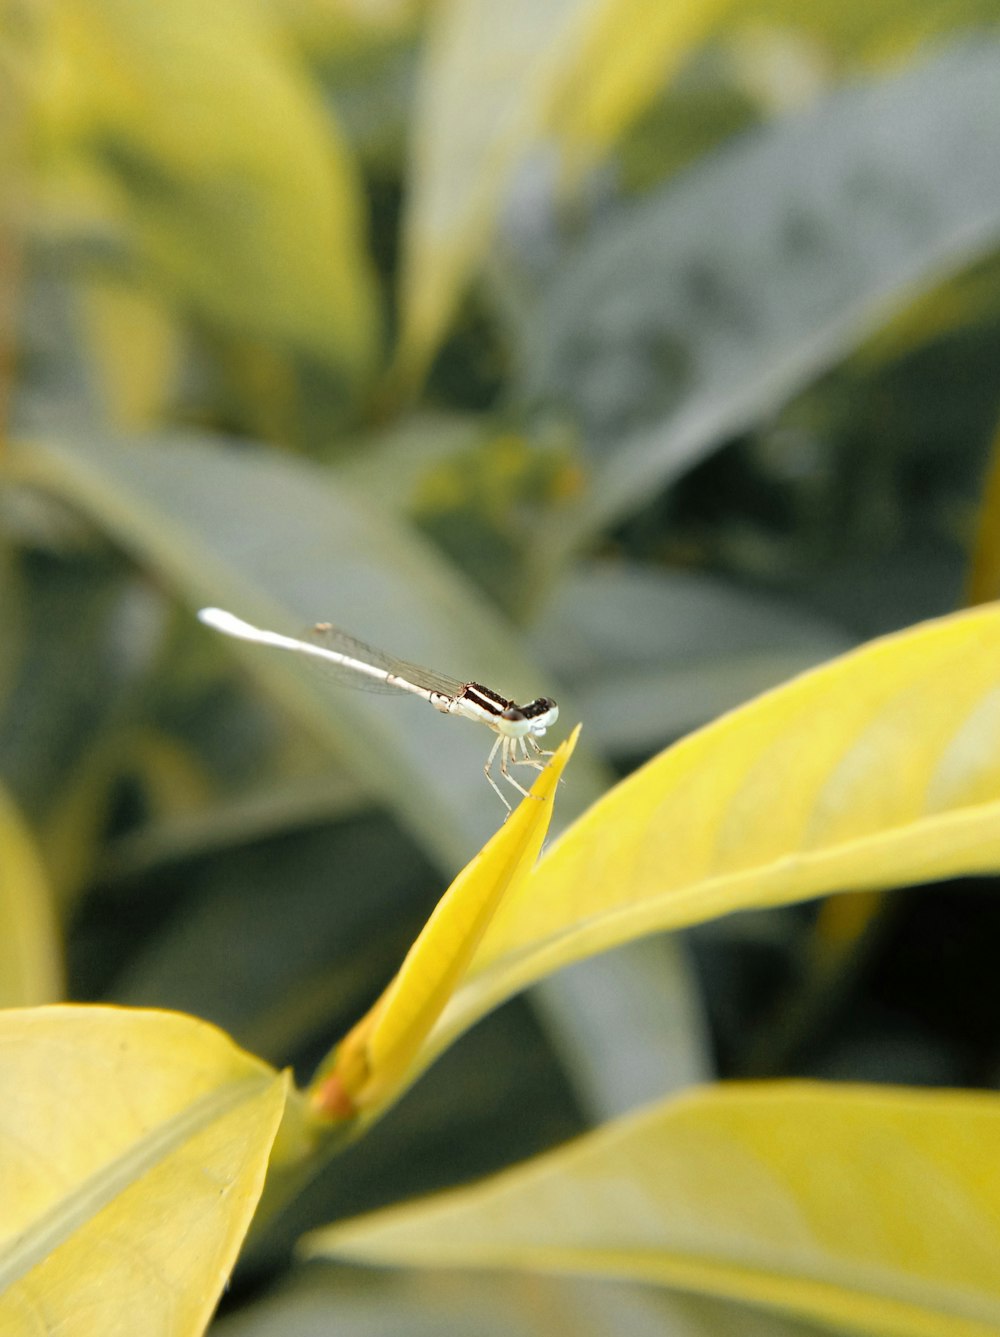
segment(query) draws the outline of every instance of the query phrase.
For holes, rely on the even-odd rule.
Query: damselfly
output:
[[[542,749],[537,741],[558,718],[558,706],[552,698],[540,697],[522,706],[475,682],[460,682],[378,651],[327,623],[316,623],[310,639],[299,639],[257,628],[223,609],[208,607],[198,611],[199,620],[225,635],[255,643],[290,650],[333,664],[360,685],[373,685],[406,692],[423,698],[442,713],[482,722],[497,735],[484,768],[485,777],[510,812],[510,804],[491,773],[499,753],[501,776],[525,797],[528,792],[509,771],[511,765],[545,768],[543,758],[551,754]]]

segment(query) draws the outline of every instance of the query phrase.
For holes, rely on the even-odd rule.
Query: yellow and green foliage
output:
[[[1000,12],[982,0],[743,4],[730,0],[173,0],[0,0],[0,1337],[420,1333],[944,1337],[1000,1335],[1000,1112],[993,904],[1000,865],[1000,612],[996,355],[1000,344]],[[552,694],[561,707],[551,753],[508,819],[481,774],[491,736],[411,700],[348,690],[288,655],[210,636],[193,615],[209,603],[291,636],[325,618],[390,651],[521,700]]]

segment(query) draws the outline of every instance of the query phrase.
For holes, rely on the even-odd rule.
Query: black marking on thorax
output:
[[[467,701],[498,717],[513,704],[480,684],[471,682],[465,685],[462,695]]]

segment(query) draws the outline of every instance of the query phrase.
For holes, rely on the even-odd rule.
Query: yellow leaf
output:
[[[70,147],[112,167],[123,215],[135,223],[145,255],[180,298],[212,320],[244,336],[274,338],[341,365],[356,378],[371,368],[378,337],[373,280],[365,247],[361,197],[356,171],[330,113],[261,7],[234,0],[175,0],[169,5],[134,4],[131,0],[67,1],[53,9],[48,78],[41,83],[38,104],[54,152]]]
[[[215,1027],[177,1014],[100,1007],[55,1007],[0,1012],[0,1297],[0,1337],[57,1331],[65,1337],[106,1337],[112,1333],[176,1337],[201,1335],[228,1277],[262,1188],[268,1153],[284,1107],[286,1078],[243,1052]]]
[[[606,1126],[572,1144],[473,1187],[330,1227],[307,1238],[307,1252],[398,1265],[495,1267],[625,1277],[763,1305],[851,1331],[893,1337],[994,1337],[1000,1327],[1000,1178],[989,1170],[1000,1135],[1000,1098],[986,1094],[778,1083],[698,1090]]]
[[[370,1113],[383,1107],[415,1073],[414,1059],[453,991],[502,900],[527,877],[538,856],[549,825],[556,788],[579,735],[579,725],[539,775],[528,798],[523,800],[496,834],[452,883],[406,956],[400,970],[371,1010],[336,1048],[330,1063],[322,1065],[312,1086],[314,1105],[323,1115],[344,1117],[364,1108]]]
[[[515,0],[499,5],[490,0],[449,0],[436,8],[424,54],[413,136],[410,196],[404,226],[404,260],[401,298],[402,328],[396,371],[404,385],[419,380],[447,326],[465,283],[491,245],[497,216],[514,168],[546,137],[564,91],[568,100],[557,124],[566,127],[575,108],[586,114],[585,134],[591,147],[613,135],[652,96],[715,15],[717,0],[627,0]]]
[[[61,951],[49,880],[32,835],[5,789],[0,786],[0,1007],[23,1007],[54,1001],[62,995]]]
[[[836,891],[873,889],[1000,868],[1000,605],[990,605],[887,636],[789,682],[690,736],[620,783],[566,832],[528,878],[511,890],[486,932],[464,980],[429,1040],[426,1061],[490,1008],[534,980],[568,963],[644,934],[704,921],[737,910],[788,903]]]
[[[900,65],[906,60],[914,60],[921,46],[926,50],[935,41],[947,40],[968,25],[983,21],[986,12],[977,0],[954,0],[945,6],[900,4],[898,0],[848,0],[836,5],[803,6],[792,0],[757,0],[734,7],[731,29],[736,32],[765,29],[810,37],[831,64],[883,66]]]
[[[730,0],[621,0],[605,7],[593,29],[586,52],[572,70],[553,117],[553,127],[569,157],[575,175],[605,154],[625,129],[665,87],[687,55],[716,24],[720,14],[730,7]]]
[[[138,431],[152,427],[164,413],[178,370],[181,350],[177,326],[160,303],[146,292],[121,282],[103,279],[81,285],[78,291],[82,317],[86,327],[86,345],[107,422],[118,431]]]
[[[347,58],[380,43],[402,38],[413,25],[422,0],[264,0],[266,8],[276,22],[304,48],[312,52]]]

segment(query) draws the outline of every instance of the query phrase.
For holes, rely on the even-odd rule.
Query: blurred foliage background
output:
[[[999,593],[1000,468],[993,462],[1000,383],[1000,8],[987,0],[854,0],[803,7],[772,0],[216,0],[1,0],[0,5],[0,478],[0,848],[0,996],[8,1005],[68,997],[185,1009],[224,1025],[242,1044],[302,1075],[379,993],[446,883],[503,815],[480,773],[488,739],[406,701],[347,692],[277,655],[213,638],[192,617],[207,602],[292,634],[323,617],[390,651],[516,695],[552,694],[585,734],[556,812],[565,824],[610,783],[687,730],[858,641]],[[576,966],[485,1022],[251,1248],[217,1325],[225,1334],[415,1332],[805,1333],[805,1327],[719,1305],[585,1282],[370,1275],[339,1267],[289,1272],[289,1246],[305,1227],[500,1167],[651,1097],[708,1076],[782,1075],[995,1087],[1000,1076],[994,889],[968,884],[742,916]]]

